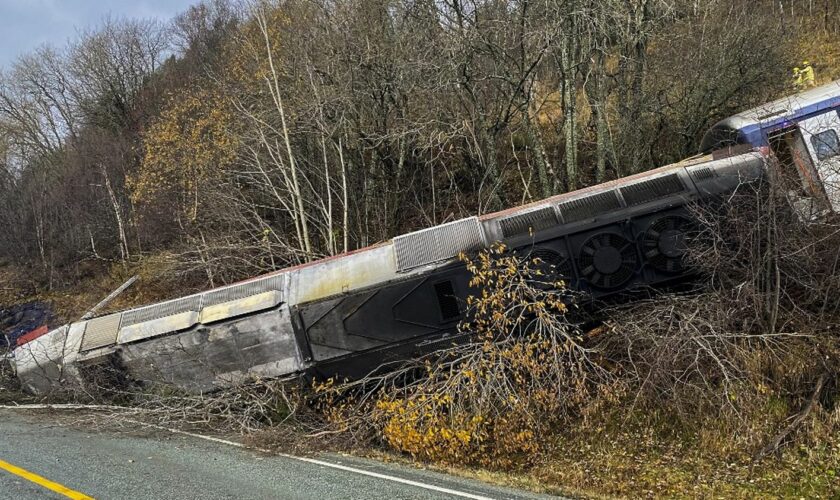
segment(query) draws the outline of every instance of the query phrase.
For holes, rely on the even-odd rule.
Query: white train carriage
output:
[[[403,235],[382,244],[284,270],[214,290],[66,325],[14,350],[14,361],[20,381],[32,392],[45,392],[58,385],[84,384],[103,367],[116,370],[128,380],[171,384],[190,391],[209,391],[255,377],[279,377],[308,371],[320,375],[359,376],[385,363],[431,349],[435,344],[451,341],[464,314],[464,300],[471,292],[468,273],[456,255],[475,251],[497,241],[551,263],[571,287],[601,297],[644,286],[675,282],[689,275],[682,262],[682,238],[692,225],[687,203],[715,199],[763,176],[770,157],[791,154],[784,146],[799,145],[803,154],[796,158],[805,184],[822,186],[810,194],[826,203],[832,191],[824,185],[834,181],[827,166],[840,157],[837,141],[840,87],[840,83],[774,103],[774,120],[762,122],[761,112],[754,110],[717,124],[702,143],[711,154],[494,214],[472,217]],[[828,144],[813,141],[821,136]]]
[[[193,391],[205,391],[237,383],[245,378],[282,376],[309,370],[356,375],[455,335],[469,288],[469,275],[456,257],[461,252],[472,252],[499,240],[537,254],[556,265],[574,286],[602,296],[642,283],[653,284],[672,280],[682,275],[678,245],[660,252],[659,239],[644,238],[659,219],[683,221],[685,203],[732,189],[734,185],[760,177],[765,157],[758,151],[716,160],[711,157],[689,161],[498,213],[456,221],[397,237],[389,242],[197,294],[63,326],[13,351],[17,374],[29,391],[44,392],[58,384],[83,384],[87,372],[96,372],[101,366],[120,369],[132,380],[168,383]],[[679,234],[681,224],[669,224],[659,236],[666,244]]]

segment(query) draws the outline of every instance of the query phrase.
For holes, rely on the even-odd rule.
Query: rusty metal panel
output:
[[[398,272],[453,258],[461,252],[467,252],[477,250],[485,245],[484,237],[481,225],[477,217],[471,217],[397,237],[393,241],[393,246],[396,259],[396,267]]]
[[[86,351],[115,344],[117,339],[118,334],[123,313],[117,313],[104,316],[87,321],[81,345],[81,351]]]

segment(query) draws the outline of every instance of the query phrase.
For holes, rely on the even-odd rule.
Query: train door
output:
[[[822,187],[833,211],[840,212],[840,113],[833,111],[828,113],[804,120],[798,123],[804,142],[820,181]]]
[[[791,126],[768,134],[768,141],[772,152],[775,158],[776,173],[785,179],[785,184],[788,188],[787,197],[792,207],[803,221],[809,221],[821,217],[829,208],[829,203],[819,175],[812,160],[801,131],[798,126]]]

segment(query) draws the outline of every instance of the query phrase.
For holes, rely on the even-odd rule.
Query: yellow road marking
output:
[[[38,475],[16,466],[2,460],[0,460],[0,468],[50,490],[61,494],[69,498],[76,500],[94,500],[89,496],[84,494],[70,489],[62,485],[49,480]]]

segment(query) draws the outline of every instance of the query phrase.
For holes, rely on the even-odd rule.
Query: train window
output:
[[[439,282],[434,284],[434,288],[443,321],[448,321],[457,318],[461,315],[460,307],[457,299],[452,281],[446,281]]]
[[[840,141],[835,131],[831,129],[813,135],[810,139],[818,160],[821,161],[836,156],[840,155]]]

